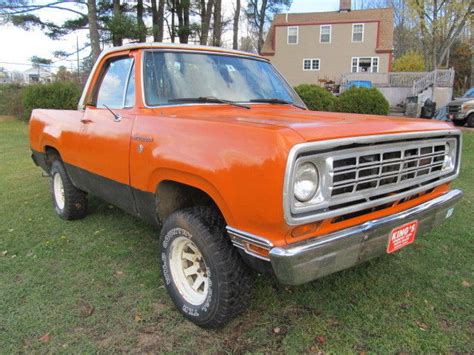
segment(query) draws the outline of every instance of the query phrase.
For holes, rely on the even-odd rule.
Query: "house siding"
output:
[[[357,23],[364,23],[364,41],[356,43],[352,42],[352,23],[326,23],[332,25],[331,43],[320,43],[320,26],[325,23],[311,25],[309,24],[300,25],[298,32],[298,44],[287,45],[287,25],[275,26],[274,41],[274,55],[266,56],[273,64],[287,79],[293,86],[305,83],[318,84],[320,80],[331,80],[338,82],[342,74],[351,72],[352,57],[379,57],[379,72],[390,72],[390,59],[391,53],[377,53],[376,49],[378,45],[379,29],[379,20],[370,22],[353,22]],[[303,62],[304,58],[320,58],[320,71],[303,71]]]

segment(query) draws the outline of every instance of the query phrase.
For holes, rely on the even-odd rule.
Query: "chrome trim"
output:
[[[270,250],[270,258],[275,274],[281,283],[295,285],[302,284],[344,269],[348,268],[375,257],[386,254],[390,232],[395,228],[411,221],[418,220],[417,239],[424,233],[428,232],[451,216],[453,207],[463,196],[462,191],[455,189],[422,204],[398,213],[377,219],[323,236],[313,238],[309,240],[289,245],[285,247],[276,247]]]
[[[419,193],[452,180],[456,178],[459,174],[462,143],[460,130],[452,129],[454,130],[445,130],[422,132],[412,132],[408,133],[366,136],[345,138],[298,144],[291,149],[288,157],[284,181],[283,192],[283,206],[285,219],[288,225],[295,225],[309,223],[350,213],[359,211],[377,206]],[[457,140],[456,164],[454,171],[434,182],[397,194],[374,200],[368,200],[367,202],[340,208],[333,210],[326,209],[318,212],[321,208],[321,203],[325,202],[321,197],[317,204],[307,204],[303,207],[295,208],[295,200],[293,194],[293,188],[294,174],[299,162],[298,158],[306,154],[309,160],[319,154],[325,154],[330,156],[333,149],[344,150],[344,146],[350,147],[355,144],[365,144],[378,143],[383,145],[391,142],[415,139],[443,138],[450,139],[454,136]],[[320,178],[320,189],[327,188],[328,184],[327,180],[328,176],[321,174]],[[329,208],[333,200],[327,200],[327,208]],[[412,185],[409,183],[399,187],[401,189]],[[365,199],[374,195],[372,194],[366,194]],[[371,153],[370,149],[367,149],[367,154]],[[398,142],[392,145],[403,144]],[[428,181],[434,176],[429,176]],[[322,169],[319,165],[317,169]],[[357,198],[361,199],[360,194]],[[398,189],[390,189],[393,191]]]
[[[135,71],[136,69],[134,65],[135,65],[135,61],[133,57],[132,60],[131,65],[128,71],[127,79],[127,83],[126,83],[123,95],[122,106],[123,108],[132,107],[135,105],[136,97],[136,90],[135,88],[134,102],[133,106],[126,106],[126,98],[130,82],[131,77],[132,69]]]
[[[258,246],[267,250],[269,250],[273,247],[273,243],[265,238],[254,235],[253,234],[236,229],[226,225],[226,229],[231,239],[233,245],[241,249],[250,255],[266,261],[271,259],[264,257],[249,250],[244,246],[243,242],[247,242]]]

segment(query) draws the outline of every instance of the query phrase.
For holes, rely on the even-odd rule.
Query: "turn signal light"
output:
[[[264,257],[268,257],[269,255],[269,250],[256,245],[246,242],[244,244],[246,249],[250,252],[257,254]]]

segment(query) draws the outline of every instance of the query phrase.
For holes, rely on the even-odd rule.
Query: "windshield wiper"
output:
[[[258,98],[256,99],[252,99],[248,101],[251,102],[261,103],[278,104],[283,104],[292,105],[299,108],[307,110],[306,109],[306,107],[293,103],[295,102],[290,102],[282,99],[276,98]]]
[[[230,100],[220,99],[216,97],[210,96],[204,96],[206,97],[185,98],[181,98],[169,99],[168,102],[187,102],[208,103],[220,103],[227,104],[248,109],[252,108],[251,107],[247,105],[235,102]]]

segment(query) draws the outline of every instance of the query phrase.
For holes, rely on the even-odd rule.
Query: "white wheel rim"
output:
[[[209,282],[208,269],[201,253],[194,242],[184,237],[179,237],[172,241],[170,248],[170,259],[169,257],[171,275],[178,290],[186,301],[193,305],[201,305],[206,299],[209,289]]]
[[[62,210],[63,208],[64,210],[65,202],[65,197],[63,184],[62,179],[59,173],[55,173],[53,177],[53,191],[55,200],[58,208]]]

